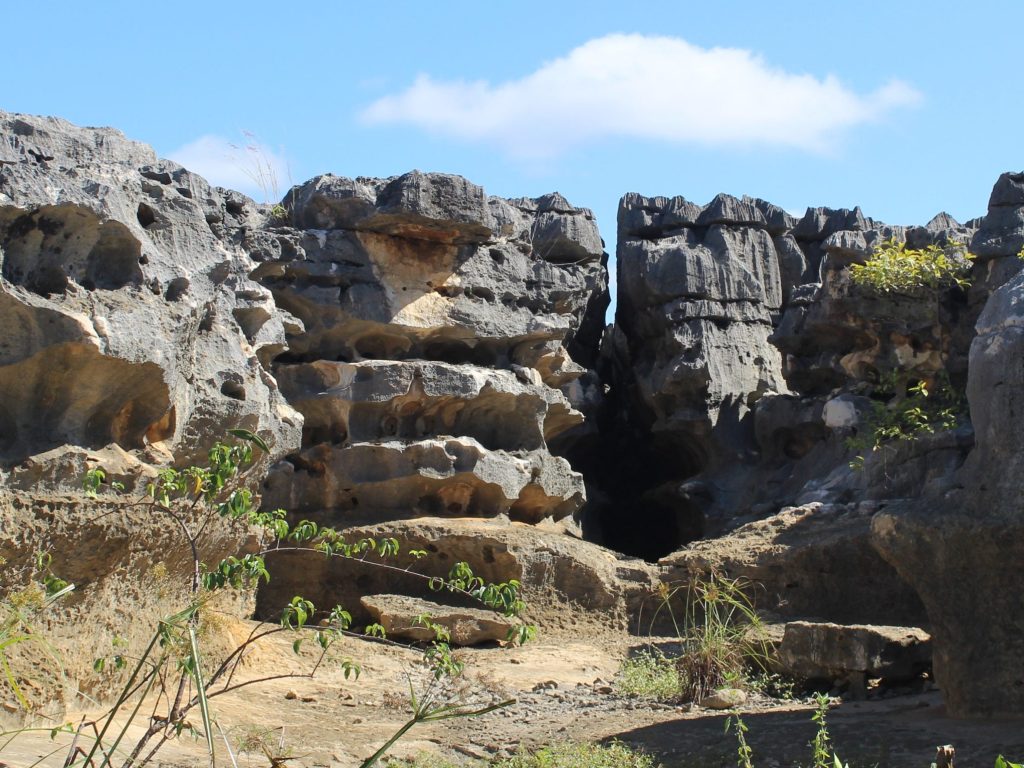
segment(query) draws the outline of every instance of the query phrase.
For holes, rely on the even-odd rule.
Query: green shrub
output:
[[[965,417],[966,405],[963,393],[955,390],[946,374],[936,375],[934,385],[930,386],[926,381],[909,382],[907,375],[892,371],[875,387],[874,394],[887,399],[873,399],[871,411],[863,418],[856,435],[846,439],[846,446],[859,454],[852,464],[855,468],[862,467],[865,453],[877,451],[891,441],[913,440],[923,435],[955,428]]]
[[[684,595],[684,612],[681,626],[671,615],[681,646],[681,653],[676,662],[683,701],[698,701],[723,686],[746,688],[747,672],[751,666],[763,670],[767,662],[768,650],[762,624],[747,594],[750,585],[742,580],[712,574],[706,579],[694,579],[684,588],[668,591],[664,604],[670,611],[673,597],[681,591]]]
[[[911,249],[905,244],[892,239],[877,246],[864,264],[855,264],[850,267],[851,278],[856,285],[868,288],[882,294],[898,293],[913,296],[925,296],[938,290],[953,286],[965,287],[970,284],[967,276],[970,271],[974,257],[962,243],[950,242],[944,245],[930,245],[922,249]]]
[[[616,688],[625,695],[653,699],[659,701],[674,701],[680,699],[682,688],[681,682],[675,659],[669,658],[657,647],[644,648],[623,662],[616,680]]]

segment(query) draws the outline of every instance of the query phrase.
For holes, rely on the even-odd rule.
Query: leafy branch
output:
[[[219,662],[207,667],[201,649],[201,628],[215,594],[225,590],[241,590],[271,579],[265,558],[274,552],[301,551],[368,564],[418,578],[431,590],[452,592],[472,599],[508,618],[518,618],[525,607],[517,580],[492,585],[474,574],[467,562],[455,563],[447,577],[429,576],[412,569],[425,553],[418,549],[408,553],[412,562],[403,567],[392,562],[402,555],[397,538],[363,538],[349,542],[340,531],[305,519],[291,525],[284,510],[262,511],[246,483],[269,449],[262,439],[247,430],[230,430],[238,443],[218,443],[209,451],[207,467],[163,468],[146,486],[144,495],[131,503],[166,517],[179,530],[191,553],[187,604],[182,610],[160,621],[146,649],[135,659],[118,650],[110,669],[131,670],[113,705],[101,717],[80,726],[65,765],[105,768],[120,760],[122,768],[148,764],[167,741],[187,731],[206,742],[211,767],[215,765],[214,732],[216,717],[209,703],[218,696],[269,680],[314,676],[328,658],[338,662],[346,678],[358,679],[360,668],[350,659],[335,659],[331,652],[339,637],[351,634],[352,616],[339,605],[322,611],[309,600],[297,595],[284,607],[278,625],[260,624]],[[442,697],[446,682],[461,676],[464,664],[452,653],[447,630],[424,615],[421,622],[432,630],[435,638],[421,653],[433,681],[422,695],[411,694],[413,717],[363,766],[370,766],[400,737],[418,723],[484,714],[513,702],[474,706]],[[252,645],[280,632],[296,633],[292,648],[298,655],[305,640],[312,639],[318,650],[309,671],[274,674],[254,679],[235,680],[241,662]],[[207,564],[199,556],[208,527],[218,519],[238,528],[239,533],[259,532],[257,551]],[[86,494],[95,499],[105,490],[123,494],[125,485],[109,480],[102,468],[93,468],[82,479]],[[130,726],[150,700],[152,704],[145,731],[122,751]],[[532,637],[534,628],[517,621],[509,631],[509,643],[524,642]],[[382,626],[370,624],[365,635],[384,639]],[[202,728],[192,725],[189,714],[198,709]],[[106,659],[98,659],[96,671],[107,669]],[[82,739],[89,748],[77,746]]]

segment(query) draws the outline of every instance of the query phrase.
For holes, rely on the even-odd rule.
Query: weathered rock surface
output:
[[[370,595],[360,599],[361,605],[377,623],[383,627],[388,637],[423,642],[433,641],[436,637],[436,630],[425,623],[443,627],[449,634],[449,641],[456,646],[469,646],[492,642],[505,641],[514,623],[500,615],[486,610],[470,608],[458,608],[423,599],[400,595]]]
[[[863,676],[884,678],[890,681],[908,681],[929,668],[931,663],[931,639],[927,632],[911,627],[855,625],[799,621],[787,623],[782,641],[777,650],[779,660],[787,673],[796,677],[811,680],[825,680],[859,678],[850,682],[863,684]]]
[[[530,522],[571,517],[585,502],[584,481],[566,460],[552,455],[548,442],[580,427],[593,399],[593,386],[580,383],[594,359],[606,297],[603,246],[590,212],[572,207],[557,193],[533,200],[503,200],[459,177],[415,172],[387,180],[322,176],[293,189],[284,199],[291,225],[260,231],[256,250],[262,262],[253,275],[271,291],[277,304],[302,321],[287,333],[288,350],[276,358],[272,368],[288,401],[305,417],[302,448],[271,470],[264,487],[264,504],[338,524],[369,523],[423,516],[494,517]]]
[[[849,505],[812,503],[799,507],[786,508],[762,520],[747,523],[725,536],[699,541],[659,562],[664,567],[663,578],[671,583],[682,583],[694,578],[705,578],[712,573],[725,573],[750,583],[749,596],[757,608],[784,618],[823,616],[844,624],[875,622],[914,624],[928,621],[918,595],[874,549],[871,539],[871,520],[880,507],[876,501]]]
[[[0,166],[0,322],[7,331],[0,343],[0,459],[8,466],[65,444],[97,449],[112,444],[146,453],[150,461],[194,459],[230,425],[262,433],[279,453],[293,449],[302,419],[286,404],[257,356],[266,347],[284,348],[283,314],[276,312],[269,292],[248,278],[254,264],[230,234],[257,221],[255,207],[235,194],[212,189],[204,180],[112,130],[78,128],[60,120],[0,113],[0,140],[11,157]],[[264,317],[241,325],[238,316]],[[77,487],[79,478],[65,478]]]
[[[1019,612],[1020,572],[1016,566],[1024,556],[1024,516],[1021,505],[1021,479],[1024,468],[1024,437],[1020,420],[1024,407],[1024,275],[1020,273],[991,295],[977,323],[977,335],[971,347],[967,394],[977,443],[961,473],[962,490],[942,496],[928,496],[891,505],[875,519],[873,530],[878,548],[920,595],[928,611],[935,643],[935,672],[949,710],[961,716],[1024,712],[1024,678],[1019,661],[1024,649],[1024,633]],[[1018,240],[1007,233],[1005,242],[1011,250]]]

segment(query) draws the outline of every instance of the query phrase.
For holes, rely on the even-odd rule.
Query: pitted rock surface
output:
[[[0,135],[9,158],[0,167],[0,323],[6,329],[0,347],[0,458],[7,466],[66,444],[98,449],[110,444],[142,452],[143,461],[194,460],[231,425],[261,433],[279,454],[295,448],[302,419],[286,403],[258,357],[267,348],[284,349],[284,316],[277,312],[269,292],[248,278],[254,263],[233,239],[233,233],[260,220],[254,205],[237,194],[211,188],[204,180],[111,129],[78,128],[60,120],[0,113]],[[78,487],[78,477],[61,479],[68,487]]]

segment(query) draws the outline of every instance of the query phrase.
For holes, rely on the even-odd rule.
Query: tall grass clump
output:
[[[681,697],[684,701],[699,701],[721,687],[745,687],[750,668],[765,669],[768,654],[763,626],[747,593],[752,585],[740,579],[732,579],[713,573],[705,579],[694,579],[682,587],[662,589],[662,606],[668,611],[680,644],[680,654],[676,661]],[[682,616],[677,618],[672,606],[682,595]]]

